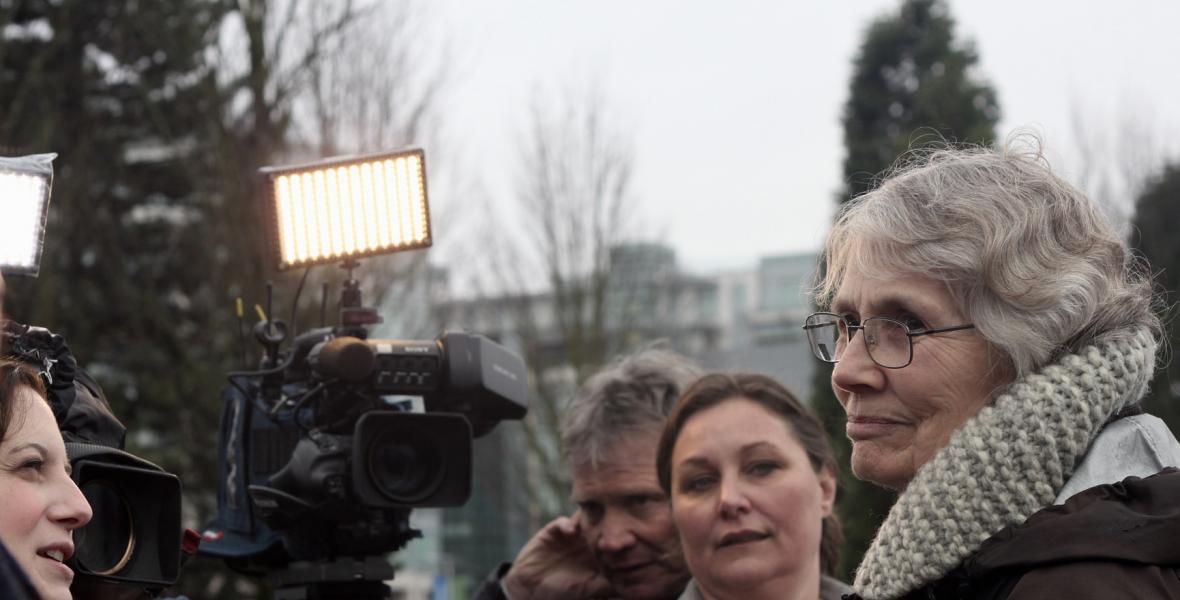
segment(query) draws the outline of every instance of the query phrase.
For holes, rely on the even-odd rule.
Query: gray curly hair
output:
[[[650,434],[655,441],[663,428],[668,414],[683,390],[704,373],[689,359],[670,351],[656,348],[646,348],[628,356],[617,358],[613,364],[592,376],[584,383],[563,414],[561,433],[563,453],[568,464],[574,467],[585,465],[597,466],[607,451],[619,440],[635,433]]]
[[[1137,328],[1146,327],[1158,339],[1162,330],[1149,272],[1087,196],[1051,172],[1036,136],[1023,133],[996,147],[950,146],[913,152],[875,188],[846,204],[829,234],[823,255],[827,268],[811,292],[818,306],[829,306],[849,268],[883,275],[920,274],[945,282],[956,302],[985,338],[1011,360],[1017,378],[1035,370],[1064,353],[1074,352],[1088,345],[1134,336]]]

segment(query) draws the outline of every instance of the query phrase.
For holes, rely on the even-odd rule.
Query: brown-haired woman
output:
[[[821,425],[786,389],[769,377],[755,374],[716,374],[705,376],[684,392],[670,416],[658,446],[657,469],[660,484],[671,500],[672,512],[689,568],[694,578],[681,600],[837,599],[850,588],[829,576],[836,565],[841,534],[833,509],[836,490],[836,467],[833,452]]]
[[[0,539],[42,600],[70,600],[73,571],[64,563],[73,554],[72,531],[86,524],[92,516],[91,507],[70,476],[65,446],[55,418],[46,399],[45,390],[38,373],[23,363],[0,358],[0,506]]]

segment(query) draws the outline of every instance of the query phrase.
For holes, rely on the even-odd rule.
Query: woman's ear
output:
[[[821,507],[824,518],[832,515],[836,495],[837,485],[837,480],[830,468],[824,467],[817,475],[819,482],[821,493]]]

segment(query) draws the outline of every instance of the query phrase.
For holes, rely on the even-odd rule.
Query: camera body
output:
[[[200,553],[225,559],[232,568],[256,575],[285,568],[293,562],[374,556],[400,549],[418,534],[407,521],[411,508],[462,505],[470,495],[473,439],[490,431],[502,419],[522,419],[527,409],[527,381],[524,363],[516,354],[482,336],[452,331],[427,341],[368,339],[360,326],[313,329],[296,337],[286,355],[273,357],[277,364],[256,372],[230,374],[231,386],[224,392],[220,437],[219,513],[203,535]]]

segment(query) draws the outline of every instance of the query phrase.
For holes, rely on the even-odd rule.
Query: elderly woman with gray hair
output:
[[[1180,445],[1162,422],[1139,408],[1153,372],[1161,329],[1148,272],[1086,196],[1048,171],[1038,149],[1008,147],[944,149],[918,155],[874,190],[850,202],[840,214],[824,248],[825,274],[815,289],[817,303],[828,310],[807,317],[804,327],[815,356],[834,365],[831,385],[846,412],[854,475],[901,492],[855,575],[856,598],[1180,598],[1180,471]]]

